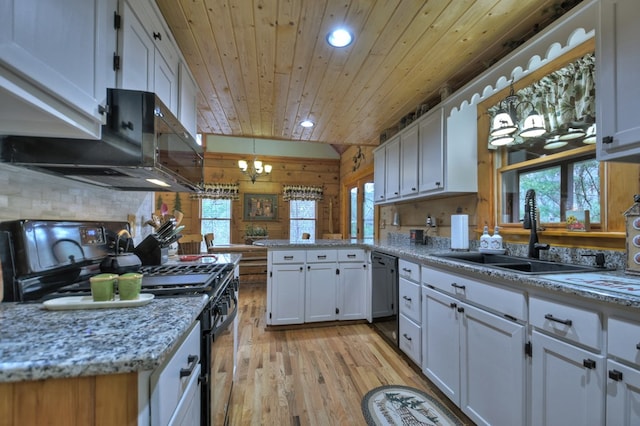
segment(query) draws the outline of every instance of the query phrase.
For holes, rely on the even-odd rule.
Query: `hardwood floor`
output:
[[[400,384],[415,387],[435,396],[467,425],[474,424],[419,373],[366,323],[282,330],[265,329],[266,283],[242,283],[240,288],[239,316],[238,372],[231,399],[230,425],[364,425],[365,421],[360,408],[361,398],[372,388],[389,384]]]

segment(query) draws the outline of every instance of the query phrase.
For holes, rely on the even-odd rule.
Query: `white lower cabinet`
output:
[[[640,370],[622,364],[612,360],[607,360],[607,367],[606,404],[606,424],[610,425],[629,426],[640,425]]]
[[[268,254],[267,305],[266,322],[270,325],[299,324],[307,322],[365,319],[371,315],[371,307],[367,307],[367,302],[370,298],[370,270],[367,266],[367,252],[363,249],[351,249],[270,250]]]
[[[275,264],[270,266],[267,282],[267,304],[268,308],[267,313],[266,323],[272,325],[297,324],[304,322],[305,294],[305,278],[304,263],[294,263],[290,264]]]
[[[307,264],[305,283],[305,310],[304,316],[305,322],[331,321],[337,319],[337,283],[338,279],[337,270],[337,266],[335,262],[329,263],[313,263]]]
[[[532,333],[533,358],[532,363],[532,425],[604,425],[604,376],[605,366],[604,357],[571,344],[546,335],[534,329]]]
[[[462,302],[428,287],[423,287],[423,373],[476,423],[486,425],[513,425],[526,424],[526,363],[524,350],[526,335],[526,327],[518,322],[506,319]]]

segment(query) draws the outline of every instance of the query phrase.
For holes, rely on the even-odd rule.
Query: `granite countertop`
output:
[[[637,287],[637,296],[630,292],[624,292],[609,290],[605,287],[595,288],[577,284],[568,280],[561,280],[568,274],[554,274],[530,275],[487,267],[480,264],[474,264],[436,256],[443,253],[452,252],[445,246],[436,246],[418,245],[400,242],[381,242],[369,240],[304,240],[300,241],[278,240],[264,240],[256,243],[272,249],[323,247],[359,247],[383,252],[426,265],[437,267],[443,267],[455,273],[462,273],[483,280],[502,282],[509,285],[515,285],[524,289],[531,288],[539,288],[578,296],[597,301],[640,309],[640,277],[633,277],[625,274],[622,270],[598,271],[596,275],[626,282],[633,282],[632,287]],[[586,273],[573,274],[581,275]]]
[[[165,298],[156,298],[146,305],[135,307],[103,309],[52,311],[46,310],[41,303],[0,303],[0,382],[8,382],[123,373],[155,369],[194,322],[208,301],[208,295]]]

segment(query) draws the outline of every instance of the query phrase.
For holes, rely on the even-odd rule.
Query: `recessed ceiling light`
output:
[[[300,123],[300,124],[302,127],[309,128],[314,126],[314,123],[312,121],[308,120],[305,120]]]
[[[344,47],[348,45],[352,42],[353,38],[352,34],[348,31],[344,29],[337,29],[330,32],[327,36],[327,41],[331,46],[336,47]]]

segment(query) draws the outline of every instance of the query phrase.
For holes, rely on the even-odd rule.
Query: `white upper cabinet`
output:
[[[374,152],[374,202],[377,203],[381,202],[385,200],[386,184],[386,151],[384,145],[377,148]]]
[[[178,110],[178,67],[179,61],[175,46],[169,31],[155,10],[146,2],[135,3],[135,8],[126,1],[121,2],[122,36],[119,41],[120,67],[118,74],[118,83],[120,88],[155,92],[166,106],[177,116]]]
[[[419,157],[420,161],[419,182],[419,191],[422,193],[440,190],[443,184],[443,168],[444,164],[443,157],[444,128],[443,123],[443,108],[437,108],[420,121],[419,126]]]
[[[197,97],[198,89],[189,72],[185,64],[181,62],[179,66],[179,101],[178,108],[179,112],[178,117],[184,126],[194,137],[197,133]]]
[[[401,196],[410,196],[418,193],[418,133],[418,125],[413,125],[402,134],[400,141],[400,192]]]
[[[385,198],[387,201],[396,199],[400,197],[400,136],[398,136],[386,143],[385,189]]]
[[[376,203],[423,198],[445,194],[472,193],[477,191],[477,121],[475,105],[467,105],[464,109],[452,111],[445,124],[445,107],[439,106],[420,118],[377,149],[374,153],[374,178],[375,182],[374,197]]]
[[[0,128],[3,134],[87,138],[96,138],[100,136],[102,122],[101,105],[105,104],[107,87],[114,87],[115,75],[111,64],[116,43],[116,35],[113,25],[113,19],[118,0],[70,0],[63,2],[52,0],[0,0],[0,106]]]
[[[640,57],[637,46],[640,41],[640,27],[637,23],[640,19],[640,9],[636,0],[600,0],[599,26],[596,33],[598,45],[596,49],[597,77],[597,133],[598,137],[597,148],[597,159],[602,161],[611,160],[634,162],[640,162],[640,117],[638,113],[640,106],[640,87],[637,76],[640,69]]]

